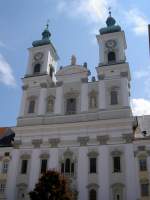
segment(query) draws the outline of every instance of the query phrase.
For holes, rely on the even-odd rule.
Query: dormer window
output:
[[[108,53],[108,63],[111,64],[116,62],[116,56],[115,52],[111,51]]]
[[[34,74],[36,74],[40,73],[41,69],[41,64],[37,63],[36,65],[35,63],[34,70]]]

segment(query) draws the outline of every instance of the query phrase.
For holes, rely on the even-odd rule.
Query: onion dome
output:
[[[121,27],[118,25],[116,25],[116,20],[111,16],[111,12],[109,12],[109,17],[107,18],[106,23],[107,27],[103,28],[102,28],[99,30],[101,35],[109,33],[118,32],[122,31],[121,30]]]
[[[42,39],[41,40],[37,40],[32,43],[33,47],[43,46],[44,45],[51,44],[50,39],[51,34],[49,30],[49,25],[47,24],[45,29],[42,33]]]

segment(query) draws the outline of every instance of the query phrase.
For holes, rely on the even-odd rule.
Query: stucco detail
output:
[[[54,139],[49,139],[49,142],[52,148],[58,147],[59,142],[60,144],[60,139],[58,138],[52,138]]]
[[[77,140],[80,144],[80,146],[86,146],[89,140],[89,137],[78,137]]]
[[[107,144],[108,139],[109,141],[109,136],[108,135],[104,135],[102,136],[97,136],[97,141],[98,141],[100,145],[104,145]]]

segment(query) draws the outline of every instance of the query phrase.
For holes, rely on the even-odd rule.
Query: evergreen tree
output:
[[[65,177],[61,175],[57,172],[53,170],[50,170],[48,171],[40,177],[39,181],[35,186],[34,190],[29,193],[30,199],[33,200],[73,200],[73,194],[69,188],[67,181]]]

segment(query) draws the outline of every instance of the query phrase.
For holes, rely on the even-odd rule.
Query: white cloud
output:
[[[16,82],[12,72],[12,70],[10,66],[1,54],[0,55],[0,82],[6,85],[14,87],[15,85],[16,87]]]
[[[86,19],[86,21],[94,23],[104,23],[105,20],[108,15],[108,8],[110,5],[114,8],[117,4],[116,5],[117,0],[70,0],[62,0],[58,2],[58,6],[57,7],[59,12],[62,12],[70,15],[71,16],[80,17],[78,18],[82,17]]]
[[[146,115],[150,115],[150,101],[142,98],[138,98],[140,99],[132,99],[131,101],[131,105],[133,113],[135,116]]]
[[[140,11],[137,9],[135,8],[130,10],[126,12],[125,13],[125,17],[127,18],[127,22],[128,22],[135,33],[135,34],[139,35],[143,35],[147,34],[148,30],[147,29],[148,24],[148,20],[144,14]]]

